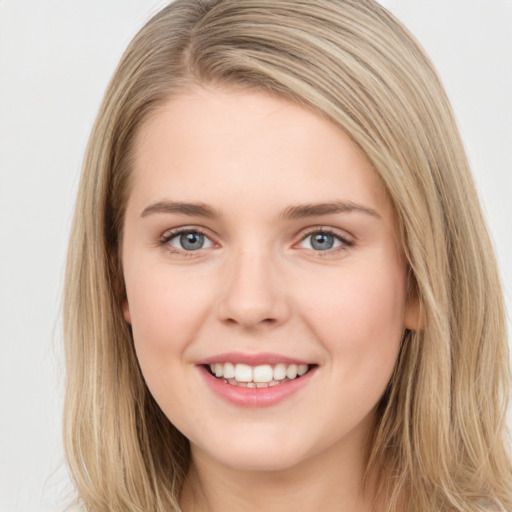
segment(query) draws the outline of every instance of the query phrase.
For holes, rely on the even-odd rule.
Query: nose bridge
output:
[[[225,290],[220,302],[219,309],[220,316],[223,321],[234,323],[250,328],[261,324],[272,325],[280,324],[287,318],[288,311],[285,288],[280,281],[276,257],[271,251],[260,244],[254,244],[240,249],[234,253],[229,265]]]

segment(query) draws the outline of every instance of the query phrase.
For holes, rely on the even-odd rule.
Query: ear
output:
[[[128,302],[129,301],[125,300],[122,307],[123,309],[123,315],[126,322],[130,325],[131,325],[131,316]]]
[[[404,321],[404,327],[411,331],[418,331],[423,329],[423,320],[421,310],[419,297],[415,291],[408,296],[405,310]]]

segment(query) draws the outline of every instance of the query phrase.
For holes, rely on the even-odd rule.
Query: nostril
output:
[[[225,324],[236,325],[249,329],[264,326],[268,327],[280,324],[289,317],[289,310],[284,289],[277,286],[275,280],[267,280],[264,275],[258,276],[257,264],[250,267],[245,263],[238,262],[238,266],[243,267],[238,270],[239,279],[227,280],[227,287],[217,303],[218,307],[218,316]],[[252,276],[249,280],[248,275]]]
[[[224,322],[230,325],[239,325],[249,330],[263,326],[273,326],[278,323],[278,319],[269,317],[267,318],[261,318],[256,315],[240,315],[236,317],[229,317],[224,320]]]

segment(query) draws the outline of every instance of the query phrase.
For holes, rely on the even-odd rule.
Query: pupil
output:
[[[201,248],[204,242],[204,236],[199,233],[187,233],[180,236],[180,242],[183,248],[187,250],[197,250]]]
[[[334,237],[331,235],[323,233],[318,233],[313,236],[311,244],[314,249],[319,250],[327,250],[333,247],[334,243]]]

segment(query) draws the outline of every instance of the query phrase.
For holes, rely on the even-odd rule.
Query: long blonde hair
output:
[[[388,511],[411,510],[417,512],[484,511],[483,497],[505,510],[512,510],[512,470],[507,448],[505,413],[508,400],[509,371],[504,309],[497,267],[459,134],[446,95],[430,62],[414,39],[393,16],[372,0],[176,0],[147,23],[129,45],[110,84],[92,132],[83,167],[69,249],[65,295],[65,333],[67,376],[64,431],[68,462],[82,503],[89,512],[178,511],[180,492],[189,464],[189,444],[158,408],[145,385],[134,352],[132,338],[121,312],[124,290],[119,248],[129,187],[134,135],[143,120],[167,99],[192,83],[217,83],[258,89],[298,102],[339,126],[364,152],[394,202],[410,272],[410,293],[418,296],[424,329],[406,334],[392,379],[378,407],[372,442],[368,452],[368,474],[380,474],[379,496],[384,496]]]

